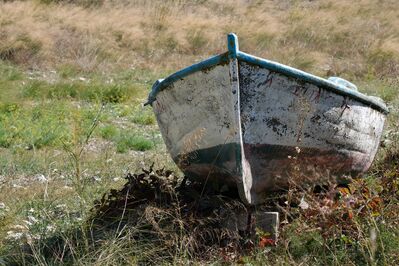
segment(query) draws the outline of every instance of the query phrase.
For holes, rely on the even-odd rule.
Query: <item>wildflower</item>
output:
[[[55,206],[57,209],[64,209],[68,206],[65,204],[59,204]]]
[[[9,240],[19,240],[23,237],[24,233],[11,231],[8,231],[7,234],[6,239]]]
[[[309,204],[304,200],[304,197],[302,197],[300,201],[300,204],[298,205],[301,209],[305,210],[309,208]]]
[[[51,233],[55,232],[55,228],[56,229],[53,225],[47,225],[46,227],[46,231],[47,233]]]
[[[38,220],[34,217],[30,215],[28,217],[29,222],[31,222],[33,224],[38,222]]]

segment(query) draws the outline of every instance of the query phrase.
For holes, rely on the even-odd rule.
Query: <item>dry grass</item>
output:
[[[112,189],[96,202],[83,223],[61,227],[58,215],[69,221],[68,213],[50,202],[31,205],[30,215],[45,224],[32,225],[26,233],[32,237],[22,241],[20,246],[10,246],[9,253],[4,256],[6,262],[13,264],[61,265],[65,264],[100,265],[142,264],[149,265],[169,264],[178,265],[194,263],[248,263],[258,265],[392,265],[398,262],[399,241],[394,234],[398,234],[397,209],[399,191],[398,182],[398,165],[391,160],[397,160],[398,153],[393,153],[382,162],[385,171],[375,174],[382,179],[357,180],[348,186],[316,186],[306,189],[292,184],[289,190],[274,194],[263,204],[256,207],[257,211],[278,209],[282,218],[279,242],[277,246],[267,240],[268,235],[254,228],[253,211],[238,200],[235,191],[220,192],[208,185],[203,196],[204,184],[179,179],[170,171],[149,169],[140,174],[126,175],[127,182],[120,190]],[[48,233],[37,230],[47,228],[47,224],[57,227],[57,231]]]
[[[193,1],[174,0],[162,1],[121,1],[106,1],[100,6],[86,8],[72,3],[66,4],[42,4],[37,1],[13,1],[0,4],[0,56],[28,67],[54,68],[62,64],[72,64],[84,71],[101,70],[132,65],[138,67],[159,70],[182,68],[196,60],[225,50],[225,34],[232,31],[239,35],[242,49],[246,51],[323,75],[340,75],[352,77],[363,77],[367,75],[394,76],[398,74],[399,42],[399,19],[396,14],[399,8],[395,1],[385,1],[363,0],[353,4],[344,0],[332,1],[221,1],[217,0]]]
[[[398,264],[398,204],[399,96],[398,92],[399,60],[399,7],[396,0],[360,0],[355,3],[344,0],[284,0],[280,1],[238,0],[100,0],[0,0],[0,120],[0,249],[0,263],[55,265],[66,263],[82,265],[117,265],[161,262],[175,264],[200,263],[240,263],[280,265],[371,265]],[[137,191],[128,195],[123,189],[114,197],[110,194],[98,207],[100,211],[90,216],[92,201],[113,188],[118,189],[122,184],[119,177],[153,162],[159,167],[176,168],[166,151],[150,111],[141,107],[150,85],[156,78],[226,50],[226,36],[227,32],[237,32],[241,50],[303,69],[322,76],[339,75],[355,81],[361,91],[381,97],[387,102],[391,111],[380,151],[366,181],[355,182],[352,191],[332,186],[316,193],[295,186],[271,199],[269,208],[279,210],[283,217],[280,242],[276,247],[259,247],[253,238],[223,230],[220,221],[228,220],[221,212],[237,209],[236,200],[207,193],[199,200],[182,201],[183,191],[177,191],[176,180],[163,177],[155,187],[145,175],[152,194],[161,197],[149,199],[129,209],[126,205],[144,197]],[[76,124],[87,130],[93,121],[99,102],[106,100],[107,107],[98,123],[98,129],[87,143],[70,143],[78,152],[84,148],[79,164],[68,160],[68,153],[58,140],[72,138],[73,131],[84,140],[85,130],[77,133]],[[135,133],[155,143],[154,150],[143,152],[132,149]],[[208,214],[195,211],[198,205],[217,204]],[[195,146],[202,136],[200,132],[185,144]],[[202,185],[197,191],[187,190],[193,198],[203,191]],[[132,139],[119,138],[125,131]]]

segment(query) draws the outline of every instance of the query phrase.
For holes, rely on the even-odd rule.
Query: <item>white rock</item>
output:
[[[39,174],[34,177],[35,179],[36,180],[42,183],[44,183],[48,181],[48,178],[42,174]]]

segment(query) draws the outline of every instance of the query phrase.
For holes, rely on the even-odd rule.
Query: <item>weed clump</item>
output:
[[[72,4],[88,8],[89,7],[96,7],[101,6],[104,2],[104,0],[39,0],[40,3],[49,5],[50,4]]]
[[[152,149],[154,145],[153,141],[149,140],[146,138],[138,135],[132,134],[128,134],[124,135],[120,135],[118,139],[116,141],[116,146],[117,152],[122,153],[124,153],[131,149],[139,151],[144,151]]]
[[[142,125],[151,125],[155,124],[156,120],[154,114],[151,110],[147,109],[146,111],[140,111],[133,117],[132,121],[137,124]]]
[[[4,60],[9,61],[13,63],[23,65],[28,63],[34,56],[38,54],[42,46],[41,42],[33,39],[27,34],[21,34],[14,39],[10,38],[10,39],[6,38],[6,40],[0,44],[0,60]]]
[[[22,86],[22,97],[30,99],[47,99],[66,100],[70,99],[75,100],[80,100],[92,102],[110,103],[115,104],[125,102],[132,98],[137,91],[136,87],[123,84],[101,84],[95,83],[73,82],[58,82],[54,84],[40,80],[34,80],[28,82]]]
[[[107,125],[105,126],[100,128],[100,136],[105,139],[107,140],[111,140],[115,138],[118,134],[119,133],[116,127],[112,125]]]

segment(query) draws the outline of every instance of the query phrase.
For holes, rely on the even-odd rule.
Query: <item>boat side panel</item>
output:
[[[360,173],[368,169],[376,153],[383,128],[385,117],[382,113],[348,97],[341,96],[323,88],[253,65],[240,61],[240,77],[241,117],[243,137],[246,158],[251,161],[252,172],[257,174],[254,179],[256,189],[261,190],[265,187],[273,187],[277,177],[284,181],[288,179],[289,168],[294,165],[303,167],[301,171],[311,168],[318,169],[314,172]]]
[[[238,128],[234,112],[234,98],[230,87],[229,65],[224,64],[216,66],[205,71],[198,71],[169,85],[167,89],[160,91],[152,105],[157,118],[160,129],[167,147],[173,158],[180,168],[187,173],[196,174],[204,179],[205,172],[222,172],[226,176],[237,174],[237,163],[236,144],[239,143],[237,132]],[[208,154],[198,151],[204,151],[209,150]]]
[[[390,112],[387,107],[382,100],[376,97],[371,97],[331,81],[310,74],[303,71],[268,60],[238,51],[237,58],[242,62],[246,62],[257,66],[263,68],[271,70],[289,77],[303,81],[316,86],[321,87],[329,91],[343,96],[347,96],[357,101],[361,102],[386,114]]]

